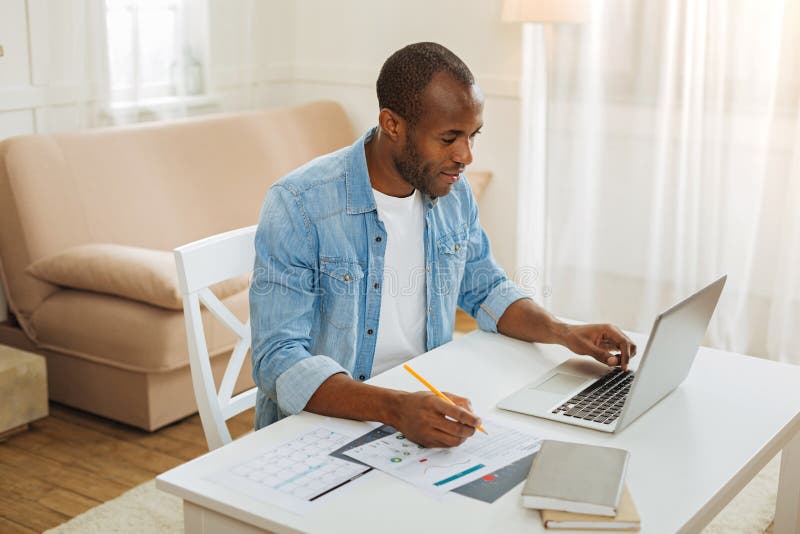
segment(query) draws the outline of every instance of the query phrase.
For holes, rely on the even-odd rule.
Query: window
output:
[[[198,46],[192,46],[192,41],[203,42],[195,36],[188,30],[199,25],[190,23],[190,17],[197,16],[198,5],[187,6],[188,0],[106,0],[106,23],[111,93],[113,102],[125,102],[158,99],[202,94],[204,90],[203,58]]]

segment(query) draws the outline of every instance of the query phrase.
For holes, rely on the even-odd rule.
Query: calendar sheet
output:
[[[238,463],[212,475],[210,480],[260,501],[276,505],[299,514],[306,513],[314,501],[368,471],[371,467],[328,456],[335,450],[350,441],[352,437],[320,427],[245,459]]]

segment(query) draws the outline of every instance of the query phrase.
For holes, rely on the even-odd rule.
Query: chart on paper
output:
[[[426,449],[410,441],[402,433],[398,432],[383,439],[376,440],[344,454],[384,471],[391,471],[402,478],[415,480],[424,485],[438,487],[453,481],[483,467],[479,462],[473,462],[470,456],[459,452],[458,449]]]
[[[476,434],[462,445],[454,448],[435,448],[427,449],[415,444],[398,432],[347,450],[343,454],[429,491],[441,493],[455,488],[534,453],[539,447],[540,439],[493,421],[486,421],[485,425],[490,435]]]
[[[327,455],[353,438],[324,428],[318,428],[231,466],[226,470],[215,474],[211,479],[231,489],[242,492],[255,499],[277,505],[298,513],[304,513],[308,504],[370,469],[371,468],[329,456]]]

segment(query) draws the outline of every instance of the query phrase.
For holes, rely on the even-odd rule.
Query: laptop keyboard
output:
[[[619,368],[615,368],[599,379],[552,411],[552,413],[604,424],[609,424],[615,421],[619,416],[634,377],[633,371],[623,371]]]

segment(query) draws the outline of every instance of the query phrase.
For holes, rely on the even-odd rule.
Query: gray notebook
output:
[[[544,440],[540,449],[534,458],[522,494],[523,505],[530,508],[563,511],[610,516],[615,516],[622,492],[630,452],[622,449],[550,440]]]

